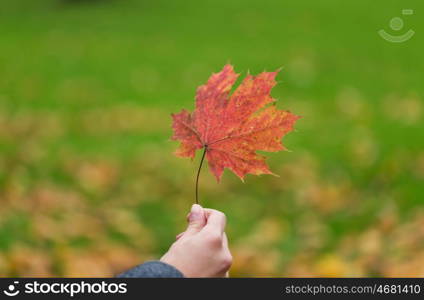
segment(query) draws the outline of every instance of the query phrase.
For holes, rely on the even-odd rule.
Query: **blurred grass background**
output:
[[[194,176],[198,162],[176,158],[172,153],[178,144],[171,141],[170,113],[193,108],[195,89],[227,63],[232,63],[242,75],[283,67],[273,92],[279,107],[304,116],[284,141],[291,152],[268,154],[271,169],[281,176],[248,176],[245,185],[227,170],[220,184],[204,168],[200,185],[201,204],[224,211],[228,218],[228,234],[234,258],[231,276],[424,276],[424,184],[423,59],[424,5],[423,1],[306,1],[226,1],[44,0],[17,0],[0,2],[0,276],[111,276],[143,260],[159,258],[185,226],[185,217],[194,199]],[[401,17],[406,22],[401,34],[412,28],[417,33],[410,41],[398,44],[386,42],[376,32],[381,29],[396,35],[389,27],[390,18]],[[415,9],[412,16],[401,16],[403,8]]]

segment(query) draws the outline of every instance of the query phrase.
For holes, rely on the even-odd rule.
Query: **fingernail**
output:
[[[190,217],[189,215],[189,220],[190,222],[199,218],[200,218],[202,212],[202,208],[201,206],[197,204],[193,204],[191,208]]]

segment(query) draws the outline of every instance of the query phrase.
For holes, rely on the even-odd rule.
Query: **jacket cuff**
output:
[[[159,261],[150,261],[139,265],[122,273],[116,276],[119,278],[183,278],[184,276],[179,270],[172,266],[166,263]]]

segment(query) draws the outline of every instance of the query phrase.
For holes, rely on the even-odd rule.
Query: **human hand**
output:
[[[162,262],[167,263],[173,266],[183,273],[185,277],[224,277],[228,276],[228,271],[232,263],[232,257],[228,245],[228,241],[225,233],[226,219],[225,215],[221,212],[213,209],[205,209],[194,203],[188,216],[188,220],[189,224],[185,232],[178,235],[176,240],[165,255],[161,259]]]

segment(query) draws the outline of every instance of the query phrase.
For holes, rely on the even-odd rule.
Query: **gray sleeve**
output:
[[[182,273],[174,267],[168,264],[158,261],[151,261],[139,265],[124,272],[116,276],[119,278],[182,278],[184,277]]]

